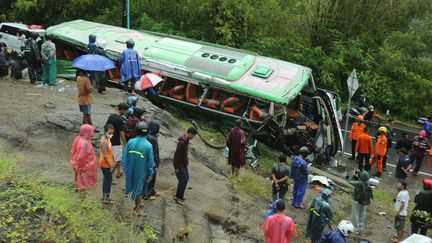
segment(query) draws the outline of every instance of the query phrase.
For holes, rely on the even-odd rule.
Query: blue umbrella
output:
[[[115,65],[113,61],[107,57],[95,54],[85,54],[87,55],[82,55],[78,57],[73,60],[72,65],[73,67],[88,71],[104,71],[115,68]]]

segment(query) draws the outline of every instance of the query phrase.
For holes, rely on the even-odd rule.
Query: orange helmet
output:
[[[362,115],[358,115],[357,118],[357,120],[362,121],[364,121],[364,117]]]

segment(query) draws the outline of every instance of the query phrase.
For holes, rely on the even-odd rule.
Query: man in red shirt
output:
[[[188,166],[189,162],[188,157],[188,150],[189,140],[193,139],[197,133],[197,131],[194,127],[190,127],[187,131],[187,133],[178,138],[178,142],[174,156],[173,164],[178,181],[178,184],[176,194],[173,199],[179,204],[183,206],[184,199],[184,194],[189,178]]]
[[[368,128],[366,127],[365,126],[363,134],[359,135],[358,139],[357,140],[355,152],[358,153],[358,168],[361,172],[363,169],[363,165],[365,169],[365,170],[369,172],[370,168],[370,163],[369,163],[371,155],[374,153],[372,139],[368,132]]]
[[[279,200],[276,204],[277,213],[270,216],[266,219],[262,227],[265,235],[266,243],[290,243],[293,236],[297,236],[296,228],[293,219],[289,217],[284,214],[285,207],[285,203],[283,200]]]

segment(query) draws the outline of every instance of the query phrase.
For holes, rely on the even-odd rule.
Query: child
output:
[[[110,197],[110,193],[112,182],[112,175],[114,168],[112,149],[111,141],[110,140],[114,133],[114,126],[111,124],[106,124],[104,128],[104,134],[100,142],[100,156],[99,161],[103,175],[103,188],[102,186],[103,197],[102,202],[105,204],[113,204],[114,202]]]
[[[395,215],[394,226],[397,232],[397,238],[393,238],[391,242],[401,242],[403,238],[404,232],[405,219],[407,215],[408,203],[410,198],[407,189],[407,185],[406,181],[400,181],[397,185],[398,194],[395,200],[395,211],[396,211]]]

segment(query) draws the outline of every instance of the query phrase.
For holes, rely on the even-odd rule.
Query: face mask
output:
[[[113,134],[107,134],[107,136],[106,134],[107,138],[111,139],[113,136]]]

